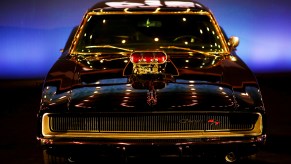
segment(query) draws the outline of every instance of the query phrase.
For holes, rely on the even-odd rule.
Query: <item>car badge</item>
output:
[[[216,126],[220,125],[220,121],[213,119],[209,119],[207,122],[212,126]]]

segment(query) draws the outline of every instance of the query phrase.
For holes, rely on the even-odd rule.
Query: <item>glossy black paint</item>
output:
[[[40,110],[38,115],[39,121],[38,137],[43,139],[41,123],[44,113],[77,113],[82,114],[87,113],[110,112],[122,113],[149,112],[177,112],[181,111],[185,112],[190,111],[205,112],[248,113],[261,113],[265,123],[265,111],[259,86],[253,73],[234,51],[230,52],[226,52],[222,55],[212,54],[196,53],[190,56],[189,53],[184,53],[166,52],[168,57],[167,65],[162,75],[133,75],[133,65],[130,61],[130,53],[117,52],[116,54],[104,53],[96,57],[95,55],[71,54],[71,44],[78,30],[77,26],[72,32],[61,56],[52,67],[47,76],[44,82]],[[99,11],[101,7],[109,11],[118,9],[104,7],[104,2],[91,8],[89,11]],[[209,11],[206,7],[200,5],[194,9],[200,10]],[[180,10],[180,8],[169,8],[161,6],[168,10]],[[144,8],[136,7],[131,10],[141,10]],[[229,38],[223,38],[226,42]],[[263,128],[263,134],[265,134],[265,128]],[[161,4],[166,4],[163,0]],[[151,92],[153,87],[155,92]]]
[[[193,57],[189,59],[190,63],[198,63],[192,64],[185,63],[185,58],[180,54],[175,56],[170,54],[172,63],[176,64],[174,69],[168,71],[172,74],[178,72],[180,76],[174,76],[167,81],[162,81],[164,83],[158,92],[158,96],[161,101],[157,105],[164,106],[187,106],[192,101],[199,100],[198,104],[205,108],[216,104],[206,103],[210,99],[212,103],[225,104],[232,104],[233,110],[239,109],[244,110],[243,106],[263,109],[263,104],[261,100],[261,95],[255,78],[249,69],[240,60],[232,61],[226,58],[216,59],[215,64],[204,64],[202,69],[201,61],[210,61],[207,63],[213,63],[211,57],[206,57],[202,54]],[[88,60],[81,55],[76,58],[69,58],[59,59],[49,73],[44,84],[42,108],[53,108],[61,104],[66,106],[66,110],[74,106],[75,100],[81,101],[87,99],[91,96],[96,96],[85,102],[91,104],[108,99],[108,96],[115,100],[114,102],[120,105],[126,92],[130,89],[132,100],[129,98],[132,103],[130,106],[145,104],[146,94],[149,88],[143,87],[137,89],[127,86],[130,84],[129,75],[124,75],[124,71],[129,63],[124,63],[125,59],[129,62],[129,56],[120,58],[117,54],[116,60],[100,63],[100,59],[95,61],[90,58],[90,67],[88,64]],[[225,88],[231,100],[223,99],[224,95],[219,92],[219,87]],[[195,88],[197,93],[195,98],[191,98],[191,93]],[[242,93],[251,93],[245,97],[241,96]],[[177,101],[168,101],[168,103],[163,103],[164,98],[165,102],[172,99]],[[91,67],[95,68],[87,71],[86,69]],[[111,102],[105,106],[113,105]],[[57,100],[62,96],[63,100]],[[192,81],[194,86],[190,86]],[[93,93],[98,90],[98,94]],[[180,93],[180,96],[174,96]],[[106,67],[106,70],[101,68]],[[235,101],[232,93],[235,97]],[[71,99],[69,103],[68,99]],[[49,104],[54,103],[54,105]]]

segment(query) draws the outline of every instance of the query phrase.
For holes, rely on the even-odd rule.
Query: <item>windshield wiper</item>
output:
[[[89,48],[87,49],[94,48],[101,48],[116,49],[121,50],[129,52],[134,52],[132,51],[134,50],[120,47],[118,47],[110,45],[95,45],[93,46],[87,46],[84,48]]]
[[[208,52],[197,50],[196,50],[189,48],[174,46],[160,46],[161,49],[174,49],[188,51],[196,53],[200,53],[206,55],[210,55],[210,53]]]
[[[182,50],[190,52],[199,53],[205,55],[217,54],[219,52],[213,52],[213,53],[193,49],[184,47],[174,46],[161,46],[158,48],[163,49],[171,49]],[[91,49],[93,48],[114,49],[120,50],[128,52],[132,52],[135,50],[131,49],[120,47],[109,45],[94,45],[92,46],[86,46],[85,48]]]

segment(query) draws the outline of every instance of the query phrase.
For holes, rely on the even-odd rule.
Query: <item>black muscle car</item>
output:
[[[45,163],[71,162],[106,155],[125,158],[143,155],[174,156],[180,157],[189,156],[213,156],[221,158],[227,162],[234,162],[241,158],[256,154],[266,139],[265,116],[265,110],[260,90],[255,76],[245,63],[237,56],[236,49],[240,40],[236,37],[227,37],[209,9],[202,4],[195,1],[184,0],[180,1],[162,0],[156,0],[130,1],[101,1],[87,10],[80,25],[73,29],[60,57],[51,68],[44,81],[40,109],[38,115],[38,132],[37,137],[43,149]]]

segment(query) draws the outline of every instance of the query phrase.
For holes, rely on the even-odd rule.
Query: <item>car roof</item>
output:
[[[182,11],[186,9],[190,9],[193,11],[197,10],[198,11],[208,11],[210,12],[209,8],[200,3],[196,1],[190,0],[179,0],[175,1],[171,0],[129,0],[125,1],[121,0],[104,0],[93,5],[89,10],[90,11],[95,11],[97,12],[101,10],[104,11],[119,11],[123,10],[132,11],[144,11],[151,10],[159,8],[160,11],[177,11],[181,10]]]

